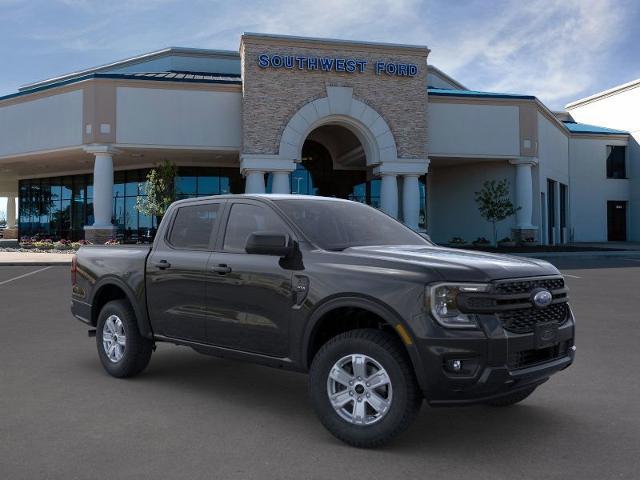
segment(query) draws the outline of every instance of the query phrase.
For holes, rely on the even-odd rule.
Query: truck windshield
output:
[[[428,241],[410,229],[383,213],[371,207],[355,202],[349,202],[325,200],[289,199],[274,200],[283,211],[302,231],[308,239],[324,250],[340,251],[350,247],[362,246],[393,245],[431,245]]]

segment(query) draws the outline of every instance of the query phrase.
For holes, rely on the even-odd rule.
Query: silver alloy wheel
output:
[[[381,364],[371,357],[361,354],[350,354],[337,361],[330,370],[327,382],[327,391],[330,403],[338,415],[348,422],[362,426],[374,424],[382,419],[389,411],[392,401],[392,384],[389,376]]]
[[[116,315],[110,315],[105,322],[103,328],[103,345],[104,351],[111,362],[116,363],[122,359],[124,355],[126,344],[126,334],[122,320]]]

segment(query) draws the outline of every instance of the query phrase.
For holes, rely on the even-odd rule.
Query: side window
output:
[[[607,146],[607,178],[616,179],[622,179],[626,178],[626,146]]]
[[[180,207],[177,212],[170,234],[168,241],[174,248],[197,250],[208,250],[209,246],[210,238],[219,216],[221,203],[212,203]]]
[[[279,232],[286,233],[288,230],[277,214],[267,207],[250,204],[237,203],[233,205],[228,219],[223,246],[224,251],[238,253],[244,253],[247,240],[250,234],[257,232]]]

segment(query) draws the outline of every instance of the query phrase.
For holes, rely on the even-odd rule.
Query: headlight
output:
[[[449,328],[476,328],[478,325],[473,315],[463,313],[458,310],[457,299],[458,294],[463,293],[485,292],[489,290],[489,285],[485,284],[465,284],[441,283],[427,287],[429,291],[427,297],[429,299],[431,312],[434,318],[443,326]]]

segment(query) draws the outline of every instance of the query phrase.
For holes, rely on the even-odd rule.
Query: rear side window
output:
[[[238,253],[244,253],[248,237],[253,233],[258,232],[267,232],[288,233],[287,229],[278,215],[269,208],[251,204],[239,204],[233,204],[229,217],[225,234],[224,243],[224,251]]]
[[[177,212],[171,231],[169,238],[169,243],[174,247],[184,249],[201,250],[205,250],[209,249],[210,238],[219,216],[220,206],[219,202],[214,204],[204,204],[180,207]]]

